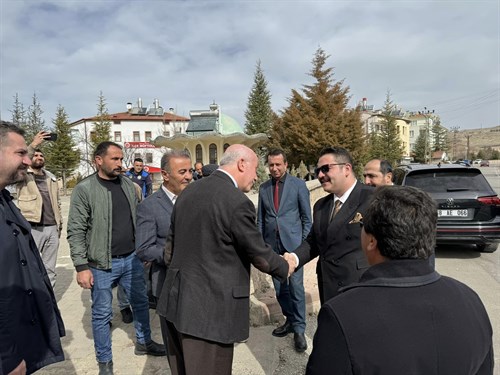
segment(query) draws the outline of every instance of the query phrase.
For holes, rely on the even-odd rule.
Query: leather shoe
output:
[[[276,337],[284,337],[286,336],[293,331],[292,325],[287,321],[283,324],[284,325],[278,327],[272,331],[272,335]]]
[[[133,314],[130,308],[131,307],[126,307],[126,308],[120,311],[122,316],[122,321],[127,324],[132,323],[133,321]]]
[[[135,355],[143,355],[162,356],[166,356],[167,354],[166,348],[165,345],[157,343],[152,340],[145,344],[141,344],[136,342],[135,347],[135,352],[134,350]]]
[[[294,338],[295,348],[297,352],[304,352],[307,348],[307,342],[304,333],[294,333]]]
[[[99,375],[113,375],[113,362],[111,361],[107,361],[109,362],[98,362],[99,368]]]

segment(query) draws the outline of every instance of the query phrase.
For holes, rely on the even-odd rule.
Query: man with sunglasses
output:
[[[313,226],[306,240],[294,251],[299,267],[318,256],[317,271],[319,293],[321,304],[338,294],[338,290],[342,287],[358,281],[360,276],[367,268],[368,264],[360,246],[360,228],[359,223],[365,212],[374,189],[357,181],[353,168],[353,162],[350,154],[346,149],[338,147],[327,147],[321,151],[315,172],[324,190],[330,194],[320,200],[314,205],[313,214]],[[295,256],[290,252],[286,257]]]

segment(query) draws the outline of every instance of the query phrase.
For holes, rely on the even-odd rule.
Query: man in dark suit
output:
[[[439,374],[492,375],[494,362],[492,340],[492,328],[486,311],[478,295],[467,286],[451,278],[439,275],[429,264],[428,258],[433,252],[436,236],[437,206],[430,196],[415,187],[385,186],[377,189],[362,222],[361,245],[371,266],[362,276],[359,282],[342,289],[340,295],[323,304],[318,317],[318,326],[306,371],[307,375],[382,374],[389,375],[412,374],[435,375]]]
[[[173,210],[171,227],[166,245],[165,260],[169,266],[157,310],[158,314],[166,318],[168,322],[168,357],[172,374],[196,375],[201,374],[231,374],[234,343],[248,338],[249,328],[250,265],[284,281],[291,270],[288,263],[265,244],[255,224],[255,207],[244,193],[250,191],[255,180],[258,161],[256,154],[246,146],[236,144],[228,147],[220,162],[220,168],[208,177],[189,185],[179,197]]]
[[[259,193],[257,220],[258,227],[262,234],[265,242],[271,246],[275,252],[281,255],[286,252],[290,252],[297,248],[309,233],[312,224],[311,217],[311,208],[309,191],[304,181],[288,174],[287,169],[288,165],[284,151],[276,149],[269,152],[267,158],[269,170],[272,178],[260,186]],[[289,332],[294,332],[295,349],[299,352],[307,350],[307,343],[305,338],[306,316],[305,295],[303,283],[303,269],[299,268],[288,280],[283,283],[273,277],[277,299],[286,318],[285,324],[273,330],[272,335],[279,337],[285,337]]]
[[[299,261],[299,267],[319,255],[317,267],[318,283],[321,304],[338,294],[338,289],[357,281],[369,265],[360,247],[360,228],[358,222],[364,215],[374,188],[363,185],[356,179],[353,169],[353,161],[348,151],[339,147],[328,147],[321,151],[315,172],[324,190],[330,194],[320,200],[314,205],[313,214],[313,227],[307,238],[295,252],[287,255],[296,255],[295,259]]]
[[[185,150],[174,150],[166,152],[162,157],[160,165],[163,183],[160,189],[139,204],[137,209],[136,250],[137,256],[144,262],[151,267],[151,284],[153,297],[158,301],[165,278],[167,268],[164,262],[164,252],[168,231],[170,227],[171,215],[177,197],[192,180],[193,176],[193,171],[189,152]],[[166,345],[167,333],[166,321],[162,318],[160,322],[163,340]]]

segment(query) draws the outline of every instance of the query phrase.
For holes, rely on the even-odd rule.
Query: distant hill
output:
[[[449,149],[448,154],[453,159],[466,158],[467,139],[469,136],[469,153],[477,153],[480,149],[489,147],[500,151],[500,126],[478,129],[468,129],[460,130],[455,134],[449,130],[448,134],[449,144]]]

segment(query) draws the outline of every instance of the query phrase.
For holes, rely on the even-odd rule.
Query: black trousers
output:
[[[201,374],[208,375],[230,375],[232,371],[232,366],[234,351],[234,344],[224,344],[206,340],[178,332],[174,325],[163,317],[160,316],[160,320],[163,320],[167,327],[167,343],[168,359],[172,375],[197,375]]]

